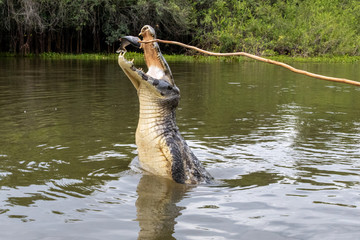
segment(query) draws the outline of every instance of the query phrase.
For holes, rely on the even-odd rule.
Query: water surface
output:
[[[271,65],[255,62],[198,64],[170,64],[182,97],[177,114],[177,119],[180,130],[190,146],[216,180],[213,185],[183,186],[155,176],[138,173],[130,169],[129,164],[136,155],[135,134],[138,115],[138,102],[135,89],[114,61],[49,60],[2,58],[0,65],[0,239],[354,239],[360,235],[360,88],[308,78]],[[304,64],[294,63],[296,67],[322,74],[359,80],[360,64]]]

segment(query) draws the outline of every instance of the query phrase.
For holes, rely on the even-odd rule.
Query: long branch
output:
[[[202,53],[214,56],[243,56],[254,59],[260,61],[276,65],[283,67],[293,72],[315,78],[330,81],[344,83],[353,85],[360,86],[360,82],[355,81],[343,78],[338,78],[320,75],[309,72],[303,70],[297,69],[287,64],[280,62],[264,58],[251,54],[243,52],[225,53],[217,53],[208,51],[198,48],[194,46],[188,45],[180,42],[157,39],[153,39],[155,40],[145,41],[140,41],[140,43],[145,43],[158,42],[168,44],[173,44],[181,46],[187,48],[195,50]]]

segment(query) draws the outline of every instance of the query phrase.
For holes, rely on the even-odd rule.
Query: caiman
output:
[[[118,64],[133,84],[137,92],[139,100],[139,119],[135,137],[138,150],[138,156],[141,168],[145,171],[171,179],[178,183],[192,184],[205,183],[209,183],[212,179],[211,175],[207,172],[198,159],[193,153],[180,133],[176,121],[175,112],[180,100],[180,90],[175,84],[172,73],[156,42],[139,44],[139,38],[130,36],[121,38],[123,42],[118,59]],[[148,70],[145,74],[143,70],[135,68],[133,62],[129,61],[124,58],[126,51],[123,47],[129,44],[140,47],[144,52],[144,57]],[[143,41],[148,41],[156,38],[155,30],[151,26],[145,25],[141,30],[139,35],[143,37]]]

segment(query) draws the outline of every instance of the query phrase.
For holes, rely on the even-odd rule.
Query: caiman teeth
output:
[[[135,62],[134,61],[134,59],[130,60],[131,63]]]
[[[119,53],[119,57],[123,57],[123,59],[126,52],[121,50]]]

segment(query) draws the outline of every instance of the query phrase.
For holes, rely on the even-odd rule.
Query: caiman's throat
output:
[[[137,90],[140,106],[139,120],[136,133],[136,144],[138,148],[138,155],[140,164],[143,169],[154,174],[170,178],[179,183],[195,184],[205,182],[209,182],[212,178],[193,153],[181,135],[176,124],[175,111],[180,99],[180,92],[174,81],[171,71],[166,61],[162,55],[158,44],[154,42],[146,44],[142,43],[140,47],[144,50],[144,56],[149,71],[146,73],[134,67],[133,63],[124,59],[125,51],[124,46],[130,45],[139,46],[137,37],[126,36],[121,38],[123,45],[119,55],[118,62],[124,72]],[[156,38],[155,31],[151,26],[145,25],[141,30],[140,34],[144,41],[151,40]]]

